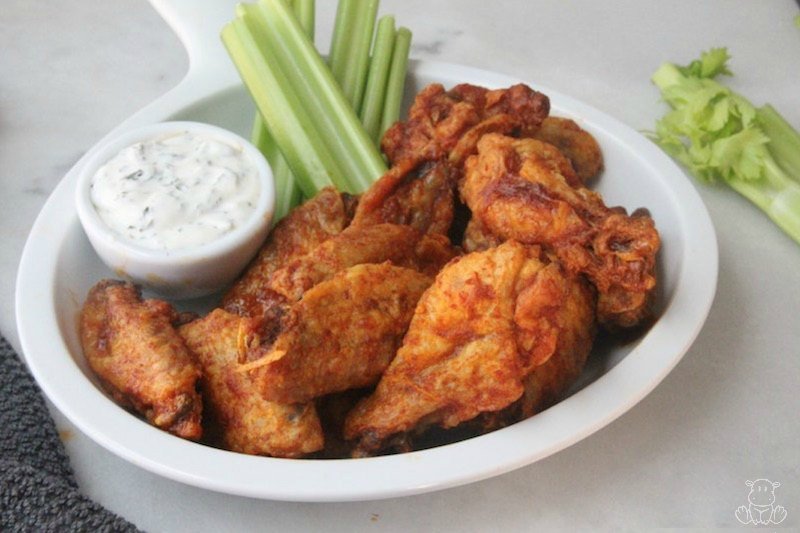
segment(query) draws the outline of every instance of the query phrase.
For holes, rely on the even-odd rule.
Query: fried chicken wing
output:
[[[460,178],[464,161],[475,152],[476,145],[481,136],[489,132],[497,132],[516,135],[529,135],[536,131],[549,111],[549,101],[546,96],[522,84],[503,89],[492,90],[468,84],[457,85],[447,92],[441,84],[431,84],[422,90],[415,99],[406,121],[396,123],[384,134],[381,147],[391,163],[390,170],[363,194],[353,221],[356,226],[386,222],[411,225],[422,232],[449,234],[460,240],[463,225],[453,224],[457,205],[456,185]]]
[[[603,167],[603,157],[598,143],[592,135],[578,126],[574,121],[566,118],[550,116],[542,121],[541,126],[531,137],[555,146],[568,158],[580,182],[576,183],[571,182],[569,177],[565,175],[572,186],[576,186],[586,183],[600,173]]]
[[[299,300],[303,293],[317,284],[330,278],[338,272],[355,265],[388,261],[397,266],[404,266],[425,273],[431,274],[436,272],[457,253],[446,237],[439,235],[426,235],[407,225],[387,224],[365,226],[353,226],[323,243],[304,256],[296,259],[274,273],[270,279],[269,287],[291,302]]]
[[[559,156],[555,156],[550,145],[534,139],[515,139],[490,133],[479,141],[478,154],[470,158],[465,165],[465,176],[460,187],[461,196],[472,212],[476,225],[469,230],[472,242],[492,241],[490,237],[480,236],[488,232],[501,240],[510,239],[546,247],[572,272],[585,274],[598,290],[598,317],[601,323],[611,328],[636,326],[648,317],[656,283],[655,262],[661,240],[652,219],[645,210],[638,210],[629,216],[623,208],[607,208],[599,194],[584,187],[572,187],[560,170]]]
[[[300,457],[322,449],[324,442],[320,421],[312,403],[283,404],[264,400],[247,375],[239,370],[239,361],[243,359],[247,350],[259,346],[261,342],[260,319],[240,316],[218,308],[205,317],[181,326],[179,332],[202,366],[202,385],[207,413],[220,427],[222,446],[229,450],[249,454],[282,457]]]
[[[419,93],[411,107],[406,121],[395,123],[385,134],[382,140],[382,149],[393,165],[403,162],[411,161],[416,164],[422,161],[434,161],[447,158],[457,172],[465,159],[474,152],[477,141],[482,135],[491,132],[528,136],[538,129],[542,121],[549,114],[549,98],[521,83],[505,89],[488,89],[468,84],[459,84],[447,92],[441,84],[430,84]]]
[[[223,307],[244,316],[257,316],[272,307],[263,301],[272,295],[265,287],[272,273],[292,260],[308,253],[321,243],[342,231],[350,222],[354,209],[355,199],[332,188],[324,188],[313,198],[294,209],[277,224],[257,256],[242,276],[223,297]]]
[[[357,441],[357,455],[369,455],[386,448],[392,438],[434,425],[451,428],[482,414],[500,411],[523,399],[527,388],[531,388],[531,402],[526,405],[525,415],[540,407],[545,395],[535,393],[535,387],[562,392],[574,374],[566,372],[535,372],[554,360],[552,366],[563,366],[562,359],[574,360],[581,368],[590,348],[594,332],[592,291],[580,277],[568,274],[555,262],[549,262],[536,247],[528,247],[513,241],[508,241],[497,247],[459,257],[444,268],[420,300],[402,345],[372,395],[357,404],[345,421],[345,438]]]
[[[143,300],[137,287],[130,283],[113,280],[104,280],[97,283],[89,292],[81,312],[80,335],[86,360],[106,389],[119,404],[143,415],[149,422],[178,436],[195,440],[202,436],[201,418],[202,401],[197,389],[200,369],[173,325],[180,320],[180,315],[165,301],[153,299]]]
[[[267,349],[248,352],[248,357],[252,362],[246,365],[251,378],[266,399],[282,402],[304,402],[326,394],[374,385],[393,358],[410,321],[419,297],[432,281],[430,277],[410,269],[384,263],[357,265],[340,272],[306,292],[301,300],[292,306],[287,326]]]
[[[444,161],[426,162],[418,164],[407,161],[394,165],[361,196],[352,224],[355,226],[388,223],[408,225],[424,233],[435,233],[447,235],[454,218],[455,194],[455,181],[451,175],[451,166]]]
[[[433,274],[458,252],[444,235],[426,235],[407,225],[378,224],[362,226],[351,226],[321,243],[304,255],[294,258],[270,274],[266,280],[250,286],[247,302],[247,315],[262,317],[265,337],[271,341],[283,330],[289,309],[307,291],[319,283],[331,278],[337,273],[354,265],[389,261],[396,265],[412,268],[424,273]],[[239,307],[232,305],[225,308],[238,313]]]

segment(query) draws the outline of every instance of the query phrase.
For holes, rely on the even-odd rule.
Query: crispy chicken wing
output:
[[[529,135],[536,131],[549,110],[549,101],[546,96],[520,84],[504,89],[491,90],[468,84],[457,85],[447,92],[440,84],[432,84],[421,91],[415,99],[406,121],[395,123],[382,138],[382,147],[391,162],[391,169],[362,195],[353,223],[359,225],[387,222],[398,224],[408,224],[423,232],[449,234],[460,240],[463,225],[453,224],[457,207],[456,185],[461,175],[463,163],[474,151],[479,137],[488,132],[499,132],[516,135]]]
[[[410,269],[385,263],[357,265],[340,272],[306,292],[301,300],[292,306],[287,324],[274,343],[262,350],[249,351],[248,357],[252,362],[246,365],[252,379],[265,398],[281,402],[304,402],[326,394],[374,385],[393,358],[410,321],[419,297],[432,281],[430,277]]]
[[[553,145],[561,151],[569,160],[580,182],[574,184],[566,174],[565,176],[572,186],[576,186],[586,183],[600,173],[603,167],[603,158],[599,145],[594,137],[571,120],[566,118],[550,116],[543,120],[541,126],[531,137]]]
[[[341,232],[350,222],[355,203],[355,199],[332,188],[325,188],[313,198],[294,209],[276,225],[259,253],[243,275],[225,295],[223,299],[223,306],[230,311],[246,316],[257,316],[270,308],[269,303],[265,304],[264,298],[269,299],[271,293],[266,290],[269,278],[273,272],[294,259],[308,253],[324,241]]]
[[[456,254],[456,250],[452,247],[446,237],[439,235],[426,235],[407,225],[387,224],[365,226],[353,226],[318,246],[309,253],[290,262],[274,273],[270,279],[269,287],[291,302],[299,300],[303,293],[317,284],[330,278],[338,272],[355,265],[388,261],[397,266],[412,268],[423,273],[434,274]]]
[[[181,437],[195,440],[200,438],[202,433],[201,421],[202,401],[197,389],[201,371],[173,325],[182,318],[166,301],[151,299],[143,300],[137,287],[130,283],[112,280],[104,280],[97,283],[90,291],[82,309],[80,324],[81,341],[87,361],[108,391],[118,403],[141,414],[152,424]]]
[[[650,304],[656,284],[655,260],[661,241],[651,216],[641,209],[628,216],[623,208],[607,208],[599,194],[582,187],[572,187],[560,171],[560,156],[553,155],[551,145],[534,139],[515,139],[490,133],[479,141],[478,153],[467,161],[460,194],[472,212],[476,225],[468,231],[473,243],[482,243],[481,234],[487,232],[502,240],[511,239],[530,244],[540,244],[555,254],[569,271],[586,275],[598,290],[598,317],[600,322],[609,327],[630,327],[641,323],[650,314]],[[483,241],[491,241],[491,237],[484,237]]]
[[[245,372],[240,371],[239,361],[245,357],[246,351],[260,345],[261,339],[259,319],[239,316],[218,308],[205,317],[181,326],[178,331],[201,364],[203,373],[202,384],[206,410],[210,418],[218,424],[223,447],[229,450],[249,454],[282,457],[300,457],[322,449],[324,442],[320,421],[312,403],[283,404],[264,400]]]
[[[436,272],[458,252],[444,235],[426,235],[409,226],[392,224],[378,224],[365,226],[351,226],[317,246],[305,255],[292,260],[274,272],[261,287],[256,299],[261,308],[255,315],[266,317],[265,326],[276,334],[281,331],[289,308],[314,286],[332,277],[337,273],[354,265],[389,261],[398,266],[409,267],[424,273],[432,274]]]
[[[386,223],[409,225],[424,233],[435,233],[447,235],[454,218],[455,194],[455,181],[451,175],[451,166],[443,161],[426,162],[418,164],[406,161],[394,165],[361,196],[352,224],[356,226]]]
[[[593,336],[593,293],[581,278],[565,273],[558,263],[546,261],[538,247],[527,247],[512,240],[497,247],[460,257],[446,266],[421,298],[401,347],[371,396],[360,402],[348,416],[345,425],[345,438],[357,441],[357,454],[368,455],[386,448],[391,438],[434,425],[451,428],[485,413],[499,412],[524,398],[526,388],[531,388],[530,401],[526,406],[525,414],[535,411],[545,399],[535,388],[562,392],[574,378],[571,372],[536,372],[553,360],[552,367],[566,365],[561,359],[572,361],[581,368],[590,349]]]
[[[549,99],[544,95],[522,84],[503,89],[492,90],[468,84],[459,84],[447,92],[441,84],[431,84],[422,90],[416,97],[405,122],[397,122],[386,132],[382,141],[382,148],[393,165],[406,161],[420,162],[447,159],[457,168],[474,151],[476,143],[483,134],[490,132],[525,135],[535,132],[549,112]]]

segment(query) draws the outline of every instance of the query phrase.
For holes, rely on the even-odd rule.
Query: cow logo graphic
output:
[[[772,482],[767,479],[757,479],[753,481],[747,480],[745,484],[750,487],[750,491],[748,495],[748,506],[743,505],[738,507],[735,513],[737,520],[743,524],[765,525],[772,524],[779,524],[784,521],[787,515],[787,511],[783,506],[775,505],[775,489],[781,486],[779,482]]]

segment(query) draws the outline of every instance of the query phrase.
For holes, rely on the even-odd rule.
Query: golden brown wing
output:
[[[142,300],[139,291],[133,284],[114,280],[104,280],[97,283],[90,291],[81,313],[80,332],[84,353],[90,366],[115,400],[141,414],[152,424],[184,438],[199,440],[202,433],[201,421],[202,401],[197,389],[200,371],[192,356],[172,324],[179,318],[169,303],[159,300]]]
[[[532,345],[537,344],[538,348],[527,352],[539,355],[540,364],[529,365],[530,371],[523,379],[525,392],[521,398],[505,409],[497,413],[487,413],[486,417],[479,421],[481,431],[491,430],[532,416],[560,400],[581,374],[593,345],[596,331],[595,322],[596,295],[593,289],[584,277],[568,275],[557,262],[552,262],[540,271],[538,278],[525,292],[518,297],[516,323],[530,324],[520,330]],[[518,338],[518,344],[525,347],[525,341]],[[538,331],[537,335],[531,335],[530,331]],[[547,352],[552,354],[545,359]]]
[[[441,84],[430,84],[417,95],[405,121],[395,123],[385,134],[382,140],[382,148],[392,166],[362,197],[354,219],[354,225],[364,225],[386,222],[411,225],[422,232],[450,234],[459,242],[463,228],[463,224],[453,224],[458,205],[455,193],[465,159],[474,153],[479,138],[488,132],[499,132],[512,135],[527,135],[537,130],[549,111],[549,101],[546,96],[522,84],[503,89],[490,90],[482,87],[466,84],[457,85],[447,92]]]
[[[483,137],[478,146],[478,154],[467,160],[464,179],[460,187],[461,195],[478,221],[477,234],[488,232],[500,238],[541,245],[552,251],[571,272],[585,274],[599,291],[598,319],[609,327],[632,327],[644,321],[650,315],[650,305],[656,284],[655,261],[661,241],[652,219],[645,211],[639,210],[628,216],[623,208],[606,208],[600,195],[584,187],[571,187],[560,169],[562,157],[552,151],[552,146],[534,139],[514,139],[499,135],[490,134]]]
[[[603,157],[598,143],[594,137],[571,120],[566,118],[549,116],[543,120],[540,128],[531,137],[555,146],[569,159],[581,183],[585,184],[600,173],[603,168]],[[573,183],[574,187],[580,183]]]
[[[588,353],[593,333],[593,302],[591,293],[580,278],[566,274],[557,263],[550,263],[540,256],[540,250],[509,241],[495,248],[462,256],[445,267],[421,298],[401,347],[372,395],[357,405],[345,422],[345,437],[358,442],[358,454],[371,454],[384,448],[393,436],[435,425],[447,428],[454,427],[481,414],[501,411],[522,398],[530,375],[562,351],[578,350],[576,357],[583,361]],[[573,338],[589,339],[587,343],[571,342]]]
[[[313,198],[294,209],[277,224],[257,256],[242,276],[224,296],[223,305],[226,309],[244,316],[258,316],[271,305],[263,303],[272,296],[266,285],[273,272],[292,260],[308,253],[321,243],[342,231],[349,223],[352,215],[354,199],[331,188],[324,188]]]
[[[447,235],[454,218],[455,194],[455,182],[451,175],[450,166],[443,161],[422,163],[418,165],[408,162],[396,164],[367,190],[361,197],[352,224],[357,225],[371,225],[385,223],[409,225],[424,233],[435,233]]]
[[[410,226],[393,224],[380,224],[364,226],[351,226],[338,235],[324,242],[307,254],[290,262],[271,276],[268,287],[291,303],[300,299],[306,291],[323,281],[329,279],[342,270],[360,264],[390,262],[395,265],[411,268],[424,273],[434,274],[457,253],[445,236],[424,234]]]
[[[465,252],[482,251],[497,246],[504,241],[486,228],[480,218],[476,217],[470,217],[466,225],[461,245]]]
[[[203,370],[203,389],[207,412],[219,426],[223,446],[227,449],[241,453],[282,457],[300,457],[322,449],[324,442],[320,422],[313,404],[281,404],[263,399],[247,375],[239,370],[239,361],[244,358],[246,351],[259,345],[261,340],[259,319],[239,316],[217,308],[207,316],[180,327],[179,332],[200,362]]]
[[[430,277],[410,269],[384,263],[356,265],[313,287],[291,309],[287,326],[271,346],[261,351],[249,352],[250,376],[266,399],[282,402],[304,402],[326,394],[374,385],[393,358],[410,321],[419,297],[432,281]]]
[[[284,329],[289,309],[307,291],[341,271],[358,264],[390,262],[426,273],[433,274],[458,252],[445,236],[437,234],[427,235],[409,226],[392,224],[379,224],[364,226],[351,226],[320,244],[304,255],[289,261],[270,275],[268,279],[260,283],[256,297],[249,300],[248,315],[263,317],[265,342],[270,342]]]
[[[468,84],[460,84],[447,91],[440,84],[431,84],[420,91],[410,109],[407,121],[395,123],[382,138],[382,148],[393,165],[409,160],[417,164],[422,161],[448,159],[458,173],[465,158],[474,153],[475,146],[481,135],[490,132],[495,132],[518,135],[529,135],[538,129],[542,120],[549,114],[549,98],[521,83],[508,88],[491,90]]]

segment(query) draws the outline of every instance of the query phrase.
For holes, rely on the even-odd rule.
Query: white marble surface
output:
[[[82,488],[88,495],[148,531],[339,531],[638,530],[654,528],[738,528],[733,511],[747,500],[745,480],[762,477],[781,482],[776,502],[785,506],[789,515],[781,527],[800,526],[800,394],[800,247],[775,228],[760,212],[727,188],[701,187],[700,191],[716,225],[720,248],[720,279],[715,303],[699,339],[675,370],[640,404],[606,428],[561,453],[509,474],[450,490],[407,498],[364,503],[306,504],[260,501],[214,493],[173,482],[132,466],[92,442],[54,411]],[[800,11],[792,0],[619,1],[562,0],[483,2],[478,0],[420,1],[384,0],[381,7],[416,32],[412,55],[492,69],[532,81],[587,102],[639,130],[648,129],[663,110],[649,76],[663,60],[687,61],[706,48],[727,45],[733,56],[731,85],[757,103],[771,101],[796,128],[800,125],[800,30],[792,21]],[[145,0],[40,2],[5,0],[0,11],[0,232],[0,331],[18,348],[13,299],[17,265],[30,225],[53,187],[85,150],[120,121],[176,84],[186,70],[186,56],[178,40]],[[319,0],[319,45],[326,48],[334,8],[332,0]]]

